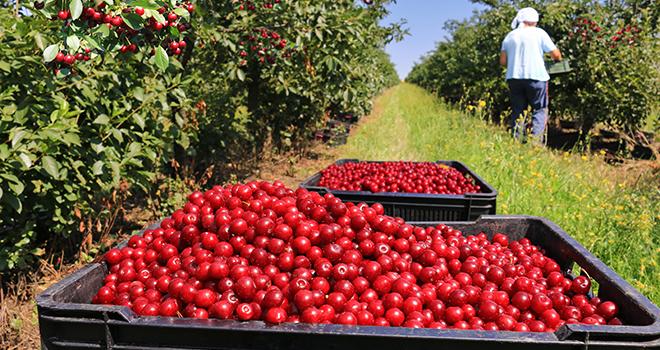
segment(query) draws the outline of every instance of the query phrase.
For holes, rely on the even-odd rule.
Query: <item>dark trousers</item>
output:
[[[532,136],[539,139],[543,138],[547,120],[548,96],[548,82],[526,79],[509,79],[507,82],[509,87],[512,111],[510,126],[515,138],[519,138],[526,135],[527,125],[523,113],[529,105],[532,107],[532,127],[531,132]]]

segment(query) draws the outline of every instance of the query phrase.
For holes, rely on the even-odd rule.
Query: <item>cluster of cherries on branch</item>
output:
[[[272,64],[276,62],[277,57],[281,56],[286,59],[290,58],[292,53],[291,50],[286,50],[287,44],[287,40],[282,38],[277,32],[263,28],[259,29],[255,29],[252,34],[245,35],[243,39],[239,44],[240,67],[248,64],[248,59],[253,59],[261,64],[265,63]]]
[[[292,190],[277,181],[217,186],[205,192],[193,192],[184,207],[162,221],[159,227],[131,237],[126,247],[111,249],[105,256],[109,272],[92,302],[125,306],[144,316],[234,319],[243,321],[262,320],[271,324],[294,322],[423,328],[441,328],[535,332],[553,331],[565,324],[621,324],[616,303],[590,296],[591,282],[587,276],[572,277],[562,273],[559,264],[525,238],[513,241],[500,232],[490,238],[484,233],[468,236],[448,226],[418,227],[407,224],[404,220],[383,215],[383,205],[347,204],[330,194],[322,195],[302,189]]]
[[[281,0],[269,0],[263,1],[259,4],[260,1],[254,0],[234,0],[238,10],[245,11],[254,11],[260,6],[265,9],[272,9],[281,3]]]
[[[260,64],[267,64],[271,65],[275,64],[278,58],[289,59],[293,52],[293,48],[287,48],[287,40],[281,36],[281,34],[271,28],[259,27],[242,36],[238,44],[238,49],[237,53],[239,62],[239,66],[247,66],[249,62],[254,62]],[[236,11],[247,11],[248,15],[252,15],[258,11],[269,11],[281,9],[282,0],[251,1],[249,0],[234,1]]]
[[[591,40],[602,42],[612,50],[620,45],[634,46],[638,41],[640,31],[639,27],[633,24],[627,24],[622,28],[609,32],[595,21],[588,18],[577,18],[572,29],[568,34],[568,37],[572,39],[578,38],[583,42],[587,42]]]
[[[78,61],[88,61],[98,55],[104,55],[112,51],[125,55],[139,52],[140,48],[145,48],[147,53],[154,55],[159,46],[171,55],[180,55],[185,47],[189,44],[183,33],[191,29],[190,16],[195,12],[195,5],[189,2],[181,2],[172,7],[170,3],[154,1],[143,2],[146,8],[119,3],[110,5],[106,2],[72,0],[70,1],[58,1],[44,7],[43,3],[35,3],[35,7],[53,16],[52,20],[62,21],[62,42],[48,47],[44,52],[45,63],[57,73],[65,68],[70,70]]]

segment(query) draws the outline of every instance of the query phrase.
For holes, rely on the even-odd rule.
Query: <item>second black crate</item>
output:
[[[492,215],[496,213],[497,190],[490,185],[464,164],[458,161],[443,160],[436,163],[455,168],[463,174],[472,177],[477,185],[481,187],[481,192],[477,193],[455,194],[426,194],[418,193],[382,192],[376,193],[365,191],[351,191],[335,190],[324,187],[318,185],[322,175],[321,171],[301,182],[300,187],[321,193],[331,193],[342,200],[356,203],[363,202],[369,204],[379,203],[383,205],[386,215],[401,217],[408,221],[465,221],[474,220],[483,215]],[[339,159],[334,165],[340,165],[353,162],[363,162],[356,159]]]

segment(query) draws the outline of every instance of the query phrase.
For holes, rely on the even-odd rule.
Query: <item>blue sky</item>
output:
[[[447,34],[443,29],[444,23],[450,19],[462,19],[470,17],[473,11],[482,7],[472,3],[468,0],[398,0],[396,4],[390,5],[389,9],[391,13],[384,21],[387,23],[404,18],[408,21],[405,27],[409,29],[410,34],[401,42],[389,44],[386,49],[395,65],[400,78],[405,78],[414,64],[424,54],[434,49],[435,43],[445,38]]]

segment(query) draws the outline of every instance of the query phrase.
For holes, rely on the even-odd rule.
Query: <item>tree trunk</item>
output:
[[[595,119],[591,116],[589,115],[584,117],[582,122],[581,129],[580,137],[580,141],[586,141],[595,123]]]
[[[267,131],[265,127],[264,120],[263,110],[260,103],[260,85],[261,81],[260,76],[260,71],[258,63],[249,63],[247,75],[248,83],[247,90],[247,106],[251,119],[250,124],[250,128],[254,137],[254,143],[252,149],[253,153],[257,154],[256,150],[261,148],[264,144],[267,136]]]

